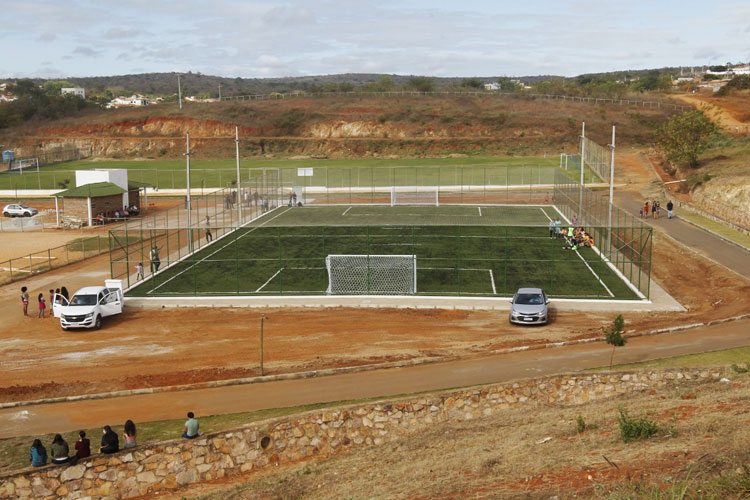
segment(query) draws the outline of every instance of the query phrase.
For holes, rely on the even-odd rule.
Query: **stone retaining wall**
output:
[[[195,440],[174,440],[128,450],[109,456],[97,455],[71,466],[49,466],[0,475],[0,499],[30,498],[41,499],[56,498],[77,499],[126,498],[174,489],[191,484],[260,469],[271,464],[294,462],[307,457],[326,457],[357,446],[377,446],[386,442],[400,439],[444,422],[457,422],[497,414],[507,409],[530,407],[537,405],[576,405],[595,400],[672,384],[719,379],[724,373],[722,369],[703,370],[694,369],[633,373],[570,375],[487,386],[420,397],[321,410],[248,424],[242,428],[209,434]]]

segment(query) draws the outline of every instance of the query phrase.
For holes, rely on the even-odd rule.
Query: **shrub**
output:
[[[656,423],[645,416],[636,417],[630,417],[624,408],[619,408],[618,422],[622,441],[626,443],[638,440],[646,440],[659,432],[659,428]]]
[[[587,430],[593,430],[598,428],[598,425],[596,424],[587,423],[584,419],[582,415],[579,415],[576,420],[576,425],[577,433],[581,434],[582,433]]]

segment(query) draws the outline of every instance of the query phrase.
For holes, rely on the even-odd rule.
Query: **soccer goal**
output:
[[[326,260],[326,267],[328,275],[328,282],[327,294],[359,295],[363,294],[384,295],[408,295],[417,293],[416,255],[327,255]]]
[[[426,187],[417,189],[413,187],[394,187],[391,188],[391,206],[404,205],[418,205],[439,206],[439,191],[437,187]]]
[[[12,160],[9,167],[10,170],[19,170],[22,174],[25,169],[32,169],[38,171],[39,169],[38,159],[34,157],[35,158],[25,158]]]

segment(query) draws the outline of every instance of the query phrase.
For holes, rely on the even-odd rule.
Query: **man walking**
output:
[[[668,219],[671,219],[673,216],[673,208],[674,206],[672,200],[668,201],[667,206]]]
[[[210,222],[210,218],[207,214],[205,222],[205,235],[207,243],[209,243],[213,238],[211,230]]]

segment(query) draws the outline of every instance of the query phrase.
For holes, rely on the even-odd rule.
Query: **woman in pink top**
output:
[[[132,448],[137,446],[136,439],[136,428],[134,422],[131,420],[127,420],[124,427],[124,431],[123,435],[124,441],[123,449]]]

